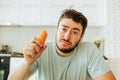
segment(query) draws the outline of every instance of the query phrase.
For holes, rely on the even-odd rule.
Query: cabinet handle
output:
[[[4,59],[1,59],[1,62],[4,62]]]

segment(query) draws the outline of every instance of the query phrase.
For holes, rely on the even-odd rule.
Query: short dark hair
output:
[[[84,33],[87,26],[88,21],[86,17],[80,12],[77,11],[73,9],[67,9],[63,10],[63,11],[58,21],[58,27],[59,25],[59,24],[61,20],[61,19],[66,18],[70,18],[77,23],[80,23],[82,25],[83,29],[82,34]]]

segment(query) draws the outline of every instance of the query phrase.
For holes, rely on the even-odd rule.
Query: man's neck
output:
[[[62,52],[57,48],[56,47],[56,51],[58,55],[63,57],[67,57],[73,54],[71,53],[73,52],[68,53],[64,53]]]

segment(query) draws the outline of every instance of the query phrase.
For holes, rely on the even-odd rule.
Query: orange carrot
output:
[[[46,30],[43,30],[40,32],[40,36],[39,34],[38,38],[42,43],[43,45],[45,41],[47,37],[47,35],[48,35]]]

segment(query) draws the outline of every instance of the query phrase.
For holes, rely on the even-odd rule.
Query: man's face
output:
[[[79,42],[80,41],[82,40],[82,32],[83,28],[82,30],[82,25],[79,23],[74,22],[72,19],[68,18],[64,18],[63,20],[62,18],[57,29],[56,34],[57,32],[56,37],[56,45],[59,50],[64,53],[68,53],[72,51],[73,49],[74,51],[74,49],[77,45]]]

